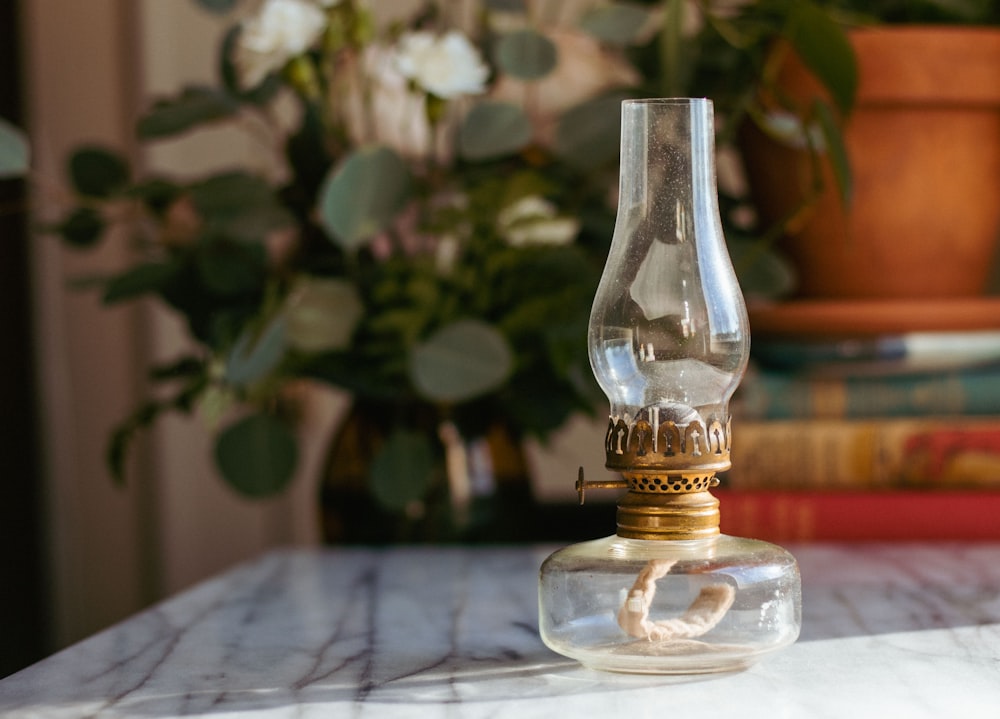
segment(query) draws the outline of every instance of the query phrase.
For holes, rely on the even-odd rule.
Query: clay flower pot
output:
[[[783,248],[799,270],[801,298],[947,298],[976,296],[984,291],[1000,234],[1000,28],[900,26],[857,30],[850,35],[859,63],[859,87],[856,105],[846,124],[845,140],[854,176],[854,198],[845,210],[828,165],[823,166],[825,191],[783,240]],[[749,125],[742,137],[748,176],[764,222],[775,222],[800,204],[814,177],[809,153],[777,142]],[[782,88],[803,102],[819,94],[818,84],[791,55],[779,74]]]

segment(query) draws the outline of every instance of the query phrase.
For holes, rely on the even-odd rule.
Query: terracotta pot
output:
[[[1000,230],[1000,28],[899,27],[858,30],[850,34],[859,62],[859,89],[856,106],[846,125],[845,138],[855,182],[854,199],[845,212],[828,164],[823,166],[824,192],[783,241],[783,248],[800,271],[800,296],[812,298],[942,298],[981,295],[987,282]],[[748,175],[763,221],[776,222],[800,204],[815,175],[807,152],[779,144],[748,123],[741,139]],[[818,84],[791,54],[780,74],[780,84],[791,96],[805,103],[820,93]]]

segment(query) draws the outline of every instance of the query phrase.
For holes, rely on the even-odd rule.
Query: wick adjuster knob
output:
[[[583,505],[585,500],[585,491],[587,488],[598,489],[621,489],[629,487],[629,483],[626,479],[599,481],[586,481],[584,478],[584,470],[581,465],[578,472],[578,478],[575,486],[580,500],[580,504]]]

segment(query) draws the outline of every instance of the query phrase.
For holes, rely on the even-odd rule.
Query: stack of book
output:
[[[733,469],[724,476],[718,495],[722,503],[723,532],[778,541],[1000,539],[1000,330],[918,332],[849,338],[755,337],[751,369],[734,398]]]

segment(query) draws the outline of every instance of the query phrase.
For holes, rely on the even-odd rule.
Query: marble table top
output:
[[[815,545],[792,547],[803,573],[804,623],[800,641],[740,673],[685,678],[607,674],[586,669],[547,650],[537,636],[537,569],[551,548],[413,548],[280,551],[238,567],[1,681],[0,716],[27,717],[420,717],[738,717],[1000,717],[1000,544],[902,545]]]

